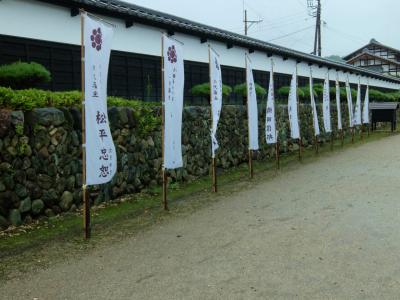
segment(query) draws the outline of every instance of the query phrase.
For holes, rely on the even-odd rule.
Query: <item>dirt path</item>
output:
[[[52,266],[48,269],[10,281],[0,286],[0,299],[254,299],[398,299],[400,292],[400,203],[399,199],[400,157],[400,136],[394,136],[321,159],[279,176],[269,181],[257,183],[253,188],[225,198],[187,217],[175,219],[133,238],[104,249],[95,250],[92,255]]]

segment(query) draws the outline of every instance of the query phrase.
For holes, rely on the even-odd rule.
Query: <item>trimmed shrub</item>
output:
[[[210,84],[208,83],[204,83],[202,84],[194,85],[190,91],[193,96],[197,96],[204,97],[208,98],[210,95]],[[223,84],[222,89],[222,91],[223,97],[227,97],[232,93],[232,89],[230,86],[226,85]]]
[[[290,88],[289,86],[281,86],[283,87],[279,88],[277,92],[279,99],[283,100],[288,99]],[[307,86],[304,87],[298,87],[297,91],[298,93],[299,98],[301,101],[306,100],[306,91],[307,89],[308,100],[310,96],[309,91],[309,87]]]
[[[240,95],[244,97],[247,97],[247,87],[246,83],[241,83],[243,84],[236,85],[233,89],[234,93]],[[255,83],[255,87],[256,93],[258,98],[263,99],[267,92],[266,89],[265,89],[259,85],[260,84]]]
[[[44,83],[50,82],[51,78],[51,74],[45,67],[40,64],[33,62],[29,63],[21,62],[16,62],[11,64],[7,65],[0,66],[0,86],[9,87],[15,89],[24,89],[31,88]]]
[[[10,88],[0,87],[0,104],[1,108],[16,110],[31,110],[35,108],[50,107],[54,107],[58,108],[65,107],[81,107],[81,91],[54,92],[36,89],[18,90],[14,90]],[[143,107],[148,107],[157,106],[157,103],[145,102],[137,100],[131,100],[110,96],[108,99],[108,106],[119,106],[130,107],[136,109]]]

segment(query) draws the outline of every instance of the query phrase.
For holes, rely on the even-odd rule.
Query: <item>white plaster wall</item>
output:
[[[0,34],[80,45],[80,17],[70,17],[70,10],[56,5],[52,5],[33,0],[0,0]],[[104,19],[116,25],[113,49],[123,51],[159,56],[161,52],[161,29],[137,24],[130,28],[125,28],[125,24],[122,20],[104,17]],[[184,43],[184,56],[186,60],[208,62],[207,43],[201,44],[198,37],[177,33],[174,37]],[[237,47],[228,50],[225,43],[210,41],[211,45],[221,55],[221,64],[236,67],[244,67],[245,62],[244,55],[246,49]],[[254,70],[270,71],[271,61],[265,53],[256,51],[250,55]],[[290,74],[294,72],[296,61],[290,59],[283,61],[282,57],[273,56],[275,72]],[[373,86],[400,90],[400,84],[390,83],[380,79],[367,78],[362,75],[360,83]],[[336,77],[336,70],[329,70],[325,67],[312,66],[314,78],[324,79],[327,72],[333,81]],[[298,75],[308,77],[310,73],[308,63],[298,63]],[[341,70],[338,74],[340,82],[345,82],[348,75],[351,83],[357,83],[359,79],[356,75],[345,74]]]

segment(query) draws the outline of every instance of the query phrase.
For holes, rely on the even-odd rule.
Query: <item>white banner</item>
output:
[[[84,34],[83,38],[84,46],[84,62],[85,92],[84,94],[86,150],[86,182],[83,184],[90,185],[102,184],[109,182],[113,177],[116,172],[117,165],[116,158],[116,153],[109,125],[107,106],[107,83],[110,53],[113,36],[113,29],[108,25],[91,18],[85,13],[83,17]]]
[[[369,86],[367,85],[365,97],[363,108],[363,124],[368,124],[370,123],[369,118]]]
[[[349,127],[352,128],[353,128],[354,124],[353,123],[353,107],[352,98],[351,87],[349,82],[349,78],[347,76],[346,85],[346,90],[348,106],[349,122]]]
[[[269,144],[276,144],[277,142],[277,132],[276,128],[275,111],[275,106],[274,85],[273,62],[272,58],[271,60],[271,68],[269,85],[267,102],[266,109],[266,120],[265,129],[266,143]]]
[[[182,126],[183,97],[184,87],[184,71],[183,48],[181,44],[176,40],[163,35],[163,63],[164,73],[163,77],[164,81],[164,97],[163,101],[164,113],[164,146],[163,169],[175,169],[183,166],[181,138]]]
[[[210,46],[209,49],[210,85],[211,108],[212,116],[211,140],[212,148],[212,158],[215,158],[215,152],[219,147],[216,135],[222,104],[222,96],[223,98],[222,89],[222,77],[221,68],[218,55]]]
[[[300,139],[299,121],[298,117],[297,84],[297,65],[295,70],[292,76],[289,95],[288,100],[288,111],[289,119],[291,134],[291,138],[294,139]]]
[[[249,150],[259,150],[258,135],[258,117],[257,98],[254,81],[253,76],[252,68],[250,60],[246,53],[246,69],[247,91],[247,99],[248,103],[247,104],[248,116],[249,146]]]
[[[342,125],[341,108],[340,89],[340,87],[338,79],[336,79],[336,98],[337,114],[338,130],[342,130]]]
[[[330,103],[330,93],[329,78],[329,74],[328,72],[325,78],[323,92],[323,114],[324,128],[326,133],[330,133],[332,132],[331,125]]]
[[[358,84],[357,97],[355,110],[354,117],[354,124],[356,125],[360,125],[362,124],[361,115],[361,88],[360,81]]]
[[[319,136],[320,134],[320,130],[319,126],[318,117],[315,100],[313,86],[313,81],[312,70],[310,67],[310,79],[309,77],[310,93],[311,105],[313,120],[314,134],[315,136]]]

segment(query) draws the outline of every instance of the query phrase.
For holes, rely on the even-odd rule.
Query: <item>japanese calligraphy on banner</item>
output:
[[[329,74],[328,72],[325,78],[323,92],[323,114],[324,128],[326,133],[328,133],[332,132],[331,125],[330,103],[330,95],[329,78]]]
[[[210,92],[211,92],[210,96],[212,116],[211,140],[212,148],[212,158],[215,158],[215,152],[219,147],[216,135],[222,104],[222,77],[221,68],[218,55],[211,47],[209,47],[210,81],[210,88],[211,86]]]
[[[347,76],[346,85],[346,90],[348,106],[349,123],[349,127],[352,128],[353,128],[354,124],[353,123],[353,109],[352,96],[351,89],[349,81],[349,79]]]
[[[339,81],[340,80],[336,79],[336,98],[337,114],[338,130],[342,130],[342,124],[341,109],[340,92],[340,88]]]
[[[291,134],[291,138],[294,139],[300,139],[299,121],[298,116],[298,111],[297,90],[297,67],[296,65],[296,69],[292,76],[289,94],[288,101],[288,111],[289,119]]]
[[[313,120],[314,132],[315,136],[319,136],[320,134],[320,130],[319,125],[317,112],[314,94],[313,83],[312,70],[310,67],[310,81],[309,79],[310,85],[310,95],[312,112]]]
[[[361,115],[361,88],[360,81],[358,84],[357,97],[355,110],[354,117],[354,124],[356,125],[360,125],[362,124]]]
[[[247,100],[248,118],[249,140],[249,150],[259,150],[258,135],[258,116],[257,99],[254,81],[251,63],[249,58],[246,53],[246,69],[247,91]]]
[[[267,101],[266,110],[266,120],[265,129],[266,143],[269,144],[276,144],[277,142],[277,132],[276,128],[275,109],[275,104],[274,85],[273,62],[272,58],[271,60],[271,68],[269,84]]]
[[[164,35],[163,36],[163,49],[164,87],[164,97],[163,101],[164,113],[164,146],[163,169],[175,169],[183,166],[181,138],[182,126],[183,97],[184,83],[184,74],[183,47],[179,42]]]
[[[84,14],[84,34],[83,39],[84,43],[85,87],[85,91],[84,95],[85,101],[85,124],[86,146],[86,185],[92,185],[105,183],[110,181],[116,172],[117,165],[116,160],[116,153],[110,130],[107,109],[107,82],[109,62],[113,34],[113,30],[110,26],[89,17],[88,15]]]
[[[363,124],[368,124],[370,123],[369,118],[369,86],[367,85],[365,97],[364,101],[363,110],[363,116],[362,120]]]

